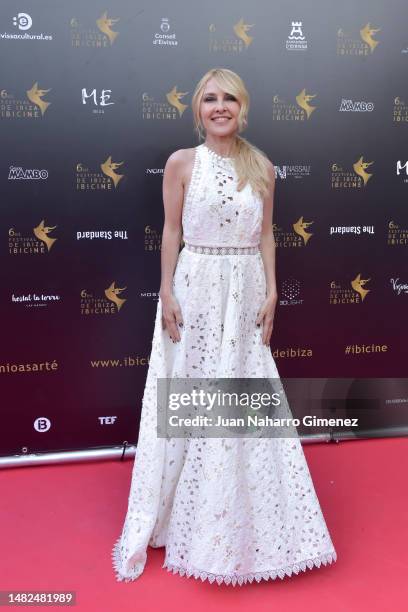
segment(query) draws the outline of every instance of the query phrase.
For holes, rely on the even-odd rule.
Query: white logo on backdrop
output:
[[[396,295],[401,295],[401,293],[403,293],[407,294],[408,292],[408,284],[403,282],[402,281],[401,283],[399,278],[393,279],[395,278],[391,278],[390,280],[393,290],[398,294]]]
[[[34,422],[34,429],[38,432],[42,433],[48,431],[51,427],[51,421],[46,417],[38,417]]]
[[[111,95],[112,90],[108,89],[103,89],[99,97],[97,95],[96,89],[93,89],[89,94],[85,88],[81,90],[82,99],[82,103],[84,106],[89,98],[91,98],[95,106],[102,106],[113,105],[115,102],[109,102]]]
[[[26,13],[18,13],[18,15],[13,18],[13,25],[17,26],[19,30],[27,30],[31,28],[32,24],[32,19],[30,15]]]
[[[155,32],[153,36],[152,44],[162,46],[178,46],[178,41],[175,32],[171,33],[171,27],[168,18],[162,18],[160,25],[160,31]]]
[[[344,112],[372,112],[374,109],[374,102],[356,101],[354,102],[350,99],[344,99],[344,97],[341,101],[339,111]]]
[[[291,30],[289,35],[286,41],[286,50],[307,50],[307,40],[303,34],[302,25],[302,21],[292,21],[291,26]]]

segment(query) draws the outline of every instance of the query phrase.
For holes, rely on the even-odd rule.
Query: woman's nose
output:
[[[220,99],[218,100],[217,101],[216,108],[219,110],[223,110],[224,108],[224,100]]]

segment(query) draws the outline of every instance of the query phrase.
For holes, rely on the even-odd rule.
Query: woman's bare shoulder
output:
[[[179,174],[181,178],[183,183],[185,183],[189,176],[191,172],[191,168],[193,164],[194,158],[194,154],[195,148],[188,148],[184,149],[179,149],[173,152],[169,157],[167,161],[166,166],[173,168]]]
[[[190,162],[194,156],[194,152],[195,148],[188,148],[184,149],[179,149],[173,152],[169,157],[167,161],[173,162],[175,164],[181,164]]]

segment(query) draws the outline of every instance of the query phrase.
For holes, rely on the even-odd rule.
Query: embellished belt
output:
[[[260,252],[259,245],[255,246],[245,247],[219,247],[201,246],[185,243],[184,248],[190,251],[202,254],[221,255],[249,254],[256,254]]]

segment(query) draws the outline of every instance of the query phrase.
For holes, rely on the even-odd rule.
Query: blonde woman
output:
[[[157,378],[258,378],[280,380],[269,346],[277,300],[275,272],[275,246],[272,223],[275,180],[274,167],[265,154],[240,135],[248,122],[249,96],[241,77],[231,70],[216,68],[207,72],[197,84],[192,100],[195,128],[203,142],[194,148],[174,151],[166,163],[163,182],[164,222],[161,259],[162,275],[149,365],[143,398],[140,428],[126,517],[122,532],[111,551],[117,581],[131,581],[139,577],[145,566],[148,546],[165,547],[164,568],[184,576],[233,585],[288,576],[334,562],[337,556],[322,513],[299,439],[295,437],[254,439],[242,437],[159,438],[157,434]]]

